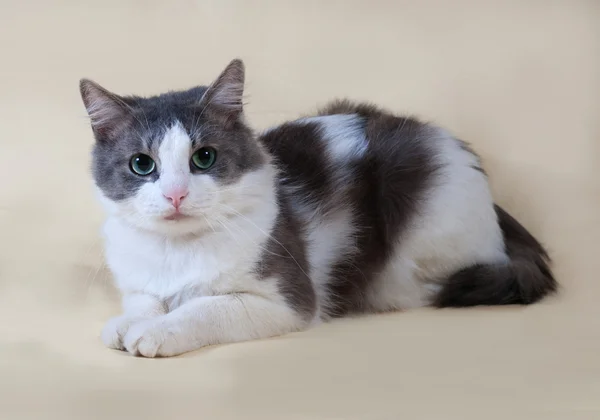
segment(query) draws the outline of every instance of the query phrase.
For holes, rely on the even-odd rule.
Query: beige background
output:
[[[600,1],[235,1],[0,1],[0,419],[36,418],[76,419],[231,418],[286,419],[600,419],[600,222],[600,125]],[[209,82],[236,55],[247,61],[248,118],[259,128],[299,115],[336,96],[370,100],[400,112],[410,112],[444,125],[481,151],[498,200],[550,247],[562,293],[536,306],[436,311],[430,309],[335,322],[311,331],[270,340],[211,348],[176,359],[146,361],[104,349],[97,337],[104,321],[118,310],[117,298],[103,264],[98,232],[102,216],[93,196],[88,168],[92,137],[78,93],[78,78],[90,77],[118,93],[150,94]]]

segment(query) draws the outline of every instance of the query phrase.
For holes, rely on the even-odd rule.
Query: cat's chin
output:
[[[171,237],[194,235],[200,235],[213,231],[212,227],[207,223],[205,218],[201,217],[197,217],[190,215],[177,213],[169,216],[165,216],[157,218],[134,218],[136,219],[123,218],[122,220],[132,227],[143,231]]]
[[[163,217],[164,220],[167,221],[177,222],[183,220],[190,218],[191,216],[185,214],[179,213],[173,213],[173,214]]]

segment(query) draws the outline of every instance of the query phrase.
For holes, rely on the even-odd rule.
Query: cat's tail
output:
[[[545,249],[521,224],[499,206],[495,206],[499,224],[503,234],[509,262],[502,264],[478,264],[465,268],[454,274],[447,280],[433,302],[433,306],[440,307],[460,307],[485,305],[531,304],[556,291],[558,286],[550,268],[550,259]]]

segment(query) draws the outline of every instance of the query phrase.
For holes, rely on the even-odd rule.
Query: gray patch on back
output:
[[[385,265],[399,238],[422,206],[438,169],[427,133],[427,125],[415,119],[396,116],[369,105],[340,102],[331,105],[317,117],[303,118],[304,123],[287,123],[264,134],[261,140],[275,157],[285,179],[284,190],[290,202],[297,203],[296,207],[312,210],[311,217],[323,220],[347,212],[351,213],[353,229],[352,238],[343,238],[353,252],[341,252],[329,271],[326,287],[327,307],[323,308],[325,316],[341,316],[350,312],[361,312],[369,308],[365,292]]]

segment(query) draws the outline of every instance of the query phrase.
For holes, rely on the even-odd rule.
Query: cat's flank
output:
[[[307,328],[323,320],[346,315],[430,306],[441,307],[534,303],[557,288],[545,250],[517,221],[494,203],[478,156],[464,143],[438,127],[391,114],[369,105],[338,101],[311,116],[277,126],[257,137],[245,122],[242,104],[244,65],[235,59],[211,85],[147,98],[117,95],[86,79],[79,84],[96,140],[93,152],[93,176],[108,214],[104,229],[107,261],[123,297],[123,314],[108,321],[101,335],[105,346],[148,357],[176,355],[206,346],[275,336]]]

